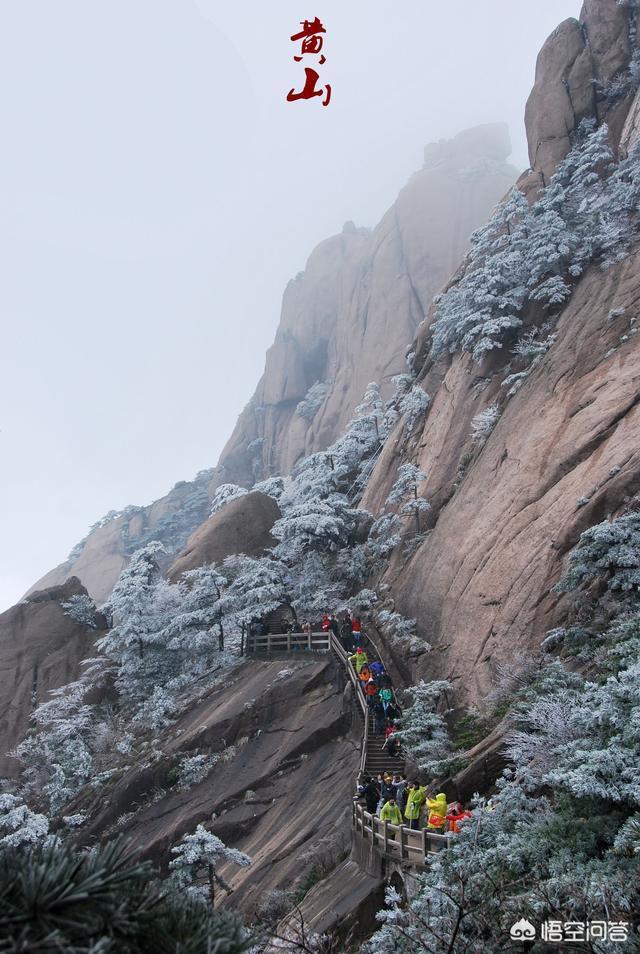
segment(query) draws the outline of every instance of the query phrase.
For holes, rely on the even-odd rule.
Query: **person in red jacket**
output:
[[[359,618],[354,616],[351,621],[352,631],[352,635],[353,641],[355,646],[359,646],[361,641],[361,622]]]
[[[447,809],[446,819],[449,824],[449,831],[455,833],[459,833],[460,829],[459,824],[463,819],[472,817],[472,813],[468,810],[464,810],[460,802],[454,802],[449,805]]]
[[[330,628],[330,620],[329,616],[326,612],[322,618],[321,627],[322,631],[327,632]]]

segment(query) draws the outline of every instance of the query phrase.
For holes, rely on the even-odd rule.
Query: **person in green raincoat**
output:
[[[426,827],[430,830],[443,832],[446,824],[447,806],[447,799],[445,793],[438,793],[435,798],[427,798],[427,806],[428,814]]]
[[[407,797],[404,815],[409,823],[409,827],[414,830],[418,830],[421,811],[426,798],[426,786],[419,786],[417,782],[413,780],[410,784],[407,790]]]
[[[383,806],[380,812],[380,820],[388,822],[395,825],[402,825],[402,814],[394,798],[390,798]]]
[[[349,662],[352,662],[354,665],[357,673],[359,674],[364,665],[368,665],[368,658],[366,653],[360,648],[358,648],[357,652],[349,657]]]

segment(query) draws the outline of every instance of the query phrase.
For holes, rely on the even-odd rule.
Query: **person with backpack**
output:
[[[351,653],[355,649],[352,634],[352,625],[350,616],[347,614],[342,624],[340,631],[340,639],[343,647],[346,652]]]
[[[445,793],[438,793],[435,798],[427,798],[427,808],[428,812],[426,828],[433,831],[443,832],[446,824],[447,808],[447,799]]]
[[[361,668],[358,674],[358,678],[361,687],[364,693],[365,692],[365,688],[371,677],[369,668],[368,664],[364,664]]]
[[[381,687],[379,680],[381,676],[384,674],[385,670],[384,664],[378,660],[376,660],[371,663],[371,669],[373,678],[375,679],[379,689]]]
[[[377,701],[378,691],[374,680],[370,677],[364,686],[364,690],[368,708],[372,710]]]
[[[330,620],[329,616],[326,612],[322,618],[321,624],[321,628],[323,632],[329,631],[330,627]]]
[[[366,777],[362,791],[362,795],[365,801],[366,809],[371,815],[374,815],[376,811],[379,798],[379,789],[372,777]]]
[[[388,708],[392,702],[393,696],[392,690],[388,688],[381,689],[379,694],[385,710],[385,714],[386,714],[388,718]]]
[[[385,723],[385,715],[384,708],[378,696],[372,708],[374,723],[374,735],[381,735],[384,733]]]

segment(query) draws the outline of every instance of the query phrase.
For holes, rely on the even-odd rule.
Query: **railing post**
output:
[[[290,652],[291,650],[291,635],[289,632],[287,635],[287,651]]]
[[[428,835],[427,830],[425,827],[422,832],[423,838],[423,860],[426,866],[426,858],[428,851]]]
[[[386,819],[383,822],[383,849],[385,856],[388,851],[388,823]]]
[[[310,652],[312,648],[312,633],[308,631],[307,638],[307,648]]]
[[[271,650],[271,634],[267,634],[267,654],[270,654]]]
[[[405,826],[400,826],[399,840],[400,846],[400,861],[404,860],[405,848]]]
[[[245,640],[245,625],[246,624],[242,623],[241,632],[241,639],[240,654],[241,658],[244,654]]]

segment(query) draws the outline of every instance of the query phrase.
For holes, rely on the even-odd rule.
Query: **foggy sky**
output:
[[[423,145],[479,123],[505,120],[511,128],[514,165],[528,166],[522,117],[540,45],[562,19],[579,13],[579,0],[540,0],[535,4],[479,0],[475,4],[409,0],[395,6],[378,0],[325,0],[312,7],[286,0],[271,5],[199,0],[0,0],[0,118],[3,146],[0,156],[0,314],[2,318],[0,430],[0,611],[16,601],[39,576],[63,560],[92,523],[109,510],[150,502],[199,470],[213,465],[264,368],[264,353],[275,333],[284,286],[303,266],[314,245],[352,219],[359,225],[374,226],[412,172],[421,167]],[[322,78],[333,86],[332,103],[284,101],[288,89],[301,86],[304,65],[294,63],[291,36],[301,20],[319,15],[327,30]]]

